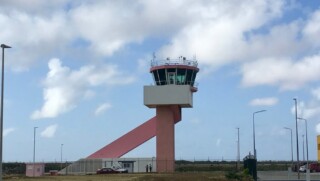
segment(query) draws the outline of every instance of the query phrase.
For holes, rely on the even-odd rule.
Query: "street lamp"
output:
[[[33,177],[35,177],[35,148],[36,140],[35,142],[36,133],[36,129],[39,127],[34,127],[34,143],[33,156]]]
[[[284,127],[284,129],[290,130],[291,136],[291,152],[292,162],[291,167],[294,167],[293,166],[293,147],[292,134],[292,129],[287,127]],[[291,168],[291,169],[292,169],[293,168]]]
[[[152,157],[152,164],[151,162],[152,166],[152,169],[154,168],[153,165],[153,161],[155,158],[156,157]],[[150,171],[152,172],[153,170]]]
[[[239,127],[235,129],[237,129],[238,136],[237,145],[237,169],[241,168],[240,167],[240,145],[239,130],[240,128]]]
[[[10,46],[3,44],[1,44],[2,52],[2,76],[1,81],[2,79],[1,86],[1,105],[0,122],[0,142],[1,140],[0,147],[1,147],[0,150],[0,181],[2,181],[2,161],[3,145],[3,107],[4,91],[4,49],[8,48],[12,48]]]
[[[303,148],[303,163],[305,160],[305,153],[304,146],[305,148],[304,143],[304,135],[305,137],[304,133],[302,136]]]
[[[255,114],[267,111],[265,110],[259,110],[261,111],[257,111],[253,113],[253,139],[254,153],[254,158],[257,159],[256,153],[255,142]]]
[[[298,134],[298,124],[297,109],[297,100],[296,98],[292,99],[295,101],[295,111],[296,127],[296,143],[297,147],[296,145],[297,149],[297,169],[299,169],[300,164],[299,159],[299,149]],[[300,172],[298,171],[298,179],[300,179]]]
[[[308,153],[308,133],[307,126],[308,128],[307,124],[307,120],[303,118],[299,118],[298,116],[298,119],[306,121],[305,122],[305,129],[306,143],[306,150],[307,154],[306,152],[307,158],[307,168],[309,168],[309,164]]]
[[[61,144],[61,157],[60,170],[62,170],[62,154],[63,148],[63,144]]]

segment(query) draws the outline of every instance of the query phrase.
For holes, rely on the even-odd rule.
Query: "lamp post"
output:
[[[153,167],[153,162],[155,158],[156,157],[152,157],[152,163],[151,161],[152,167],[151,172],[152,172],[154,168]]]
[[[293,146],[292,133],[292,129],[287,127],[284,127],[284,129],[290,130],[291,136],[291,158],[292,156],[291,160],[292,164],[291,162],[291,167],[294,167],[293,166]],[[293,168],[291,168],[291,169],[292,169]]]
[[[292,99],[295,101],[295,111],[296,127],[296,143],[297,147],[296,145],[297,151],[297,168],[298,170],[300,165],[299,158],[299,149],[298,134],[298,124],[297,109],[297,100],[296,98]],[[298,179],[300,179],[300,172],[298,171],[297,170],[298,174]]]
[[[305,162],[305,153],[304,146],[305,148],[304,144],[305,146],[304,141],[304,135],[305,137],[304,133],[302,136],[303,150],[303,162]]]
[[[308,128],[307,124],[307,120],[303,118],[299,118],[298,116],[298,119],[306,121],[305,122],[305,129],[306,143],[306,150],[307,154],[306,152],[307,158],[307,168],[309,168],[309,164],[308,153],[308,133],[307,126]]]
[[[239,131],[239,127],[235,129],[237,129],[238,136],[237,145],[237,169],[241,168],[240,167],[240,144]]]
[[[261,111],[257,111],[253,113],[253,141],[254,151],[253,149],[254,153],[254,158],[257,159],[256,153],[255,142],[255,114],[267,111],[265,110],[259,110]]]
[[[62,160],[63,156],[62,158],[63,153],[62,155],[63,151],[63,144],[61,144],[61,157],[60,170],[62,170]]]
[[[1,44],[2,52],[2,67],[1,90],[1,100],[0,107],[1,105],[0,122],[0,142],[1,140],[0,147],[1,147],[0,150],[0,181],[2,181],[2,163],[3,157],[2,159],[3,151],[3,107],[4,91],[4,49],[8,48],[12,48],[10,46],[3,44]]]
[[[34,127],[34,142],[33,155],[33,177],[35,177],[35,148],[36,140],[35,142],[36,133],[36,129],[39,127]]]

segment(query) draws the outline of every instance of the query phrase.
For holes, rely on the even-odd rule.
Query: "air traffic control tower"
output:
[[[166,58],[165,60],[157,60],[154,58],[151,62],[150,74],[152,74],[154,81],[154,85],[148,86],[144,86],[144,103],[147,107],[156,109],[156,166],[158,172],[174,172],[175,157],[174,130],[174,124],[181,120],[181,108],[189,108],[193,107],[193,93],[197,91],[197,88],[195,84],[195,79],[199,69],[197,66],[198,64],[196,60],[188,60],[182,56],[177,59]]]

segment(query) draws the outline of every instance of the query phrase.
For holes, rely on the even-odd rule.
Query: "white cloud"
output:
[[[242,66],[241,73],[243,74],[242,81],[242,85],[246,87],[261,85],[268,85],[279,86],[283,90],[288,90],[297,89],[301,87],[310,82],[320,81],[320,54],[317,55],[306,57],[299,61],[295,62],[293,60],[287,59],[268,58],[259,60],[254,62],[246,63]]]
[[[106,103],[99,105],[96,109],[94,113],[96,117],[97,116],[103,113],[112,107],[113,106],[109,103]]]
[[[3,40],[1,41],[13,47],[10,51],[10,56],[8,56],[8,66],[12,67],[15,70],[22,70],[26,69],[41,57],[52,53],[56,51],[61,47],[65,47],[65,45],[75,37],[72,31],[72,27],[69,27],[66,17],[66,14],[62,12],[56,12],[47,17],[42,15],[31,15],[26,13],[22,11],[12,11],[6,14],[0,12],[0,25],[3,25],[3,27],[0,31],[0,38]],[[14,61],[10,60],[13,59]]]
[[[278,99],[274,97],[268,97],[266,98],[258,98],[252,100],[252,102],[251,100],[249,104],[252,106],[272,106],[278,103]]]
[[[318,135],[320,134],[320,123],[317,124],[315,129]]]
[[[163,57],[169,56],[176,57],[182,55],[188,57],[196,55],[203,68],[200,74],[216,68],[236,62],[245,63],[242,67],[242,85],[247,86],[268,85],[279,86],[282,90],[295,89],[302,87],[307,83],[319,80],[319,55],[304,57],[311,50],[317,50],[320,46],[319,29],[320,10],[311,12],[306,19],[300,19],[285,23],[272,23],[286,13],[286,9],[293,3],[284,0],[274,1],[263,0],[259,1],[244,0],[237,3],[230,1],[183,1],[169,0],[164,3],[160,0],[150,1],[136,1],[128,6],[126,1],[78,1],[58,0],[54,2],[44,3],[38,0],[32,0],[32,3],[27,3],[21,0],[3,0],[0,16],[0,25],[4,25],[0,30],[0,39],[13,47],[7,64],[16,70],[25,70],[36,61],[56,53],[75,54],[83,53],[92,55],[93,59],[112,55],[116,52],[133,43],[138,44],[149,38],[160,38],[170,43],[165,44],[158,50],[158,54]],[[96,82],[102,81],[99,75],[91,77],[91,81]],[[47,90],[44,96],[60,93],[57,91]],[[88,65],[81,71],[91,71]],[[288,57],[302,57],[300,61]],[[81,48],[72,46],[81,42]],[[139,66],[144,66],[143,62],[139,60]],[[108,66],[108,71],[112,72],[112,66]]]
[[[183,3],[172,0],[170,0],[165,3],[161,1],[137,1],[129,5],[128,7],[126,1],[98,1],[94,3],[85,3],[70,11],[70,18],[79,36],[80,37],[90,42],[90,49],[98,54],[106,56],[112,55],[116,51],[122,48],[129,43],[139,43],[141,42],[150,35],[157,36],[161,36],[169,32],[173,32],[177,29],[180,29],[190,18],[190,14],[188,13],[181,14],[179,10],[188,8],[185,6],[189,3]]]
[[[306,119],[313,118],[316,116],[320,115],[320,105],[315,105],[317,106],[312,106],[308,107],[303,110],[303,115],[302,117]]]
[[[2,4],[3,11],[0,15],[0,25],[5,25],[0,31],[0,38],[5,42],[14,46],[16,51],[12,52],[15,61],[11,61],[15,69],[25,69],[42,56],[56,52],[63,52],[67,49],[66,53],[74,51],[78,48],[69,47],[78,40],[86,42],[84,47],[97,55],[109,56],[131,43],[139,43],[150,37],[170,38],[172,42],[159,51],[164,55],[169,55],[179,56],[188,52],[192,55],[186,55],[190,57],[195,53],[203,63],[213,65],[223,65],[242,57],[250,52],[242,48],[246,45],[245,34],[262,26],[274,18],[281,16],[283,8],[284,1],[253,1],[247,0],[237,3],[225,1],[183,1],[169,0],[164,3],[160,0],[150,1],[136,1],[128,6],[126,1],[77,1],[59,0],[52,2],[44,3],[38,0],[32,0],[32,3],[27,3],[21,0],[5,0]]]
[[[1,9],[4,11],[8,11],[14,9],[21,11],[28,11],[26,12],[37,14],[42,13],[51,12],[57,8],[62,8],[68,4],[75,3],[73,2],[68,2],[68,0],[63,0],[47,1],[47,2],[40,0],[30,0],[26,1],[22,0],[1,0]]]
[[[127,6],[127,2],[122,0],[116,1],[89,1],[81,0],[77,1],[61,0],[45,3],[39,0],[31,0],[32,3],[21,0],[4,0],[1,7],[0,20],[0,25],[5,25],[0,31],[0,39],[16,48],[12,52],[12,56],[15,61],[7,61],[17,70],[26,69],[35,61],[46,55],[51,55],[55,52],[83,52],[72,46],[76,41],[84,42],[83,50],[99,56],[109,56],[122,49],[129,44],[142,42],[150,37],[169,39],[170,44],[164,44],[159,51],[160,56],[169,56],[176,57],[181,55],[192,57],[195,53],[203,67],[219,67],[237,61],[250,61],[267,57],[276,57],[297,54],[311,47],[316,48],[320,45],[313,40],[318,38],[319,31],[318,24],[320,16],[320,11],[313,12],[306,21],[302,19],[285,24],[269,25],[269,23],[280,17],[292,3],[283,0],[275,1],[262,0],[258,1],[244,0],[237,3],[230,1],[195,1],[189,0],[183,1],[169,0],[164,3],[160,0],[150,1],[136,1]],[[266,26],[270,26],[265,34],[258,31]],[[301,40],[296,39],[301,35]]]
[[[50,138],[54,137],[55,134],[58,127],[58,125],[56,124],[52,125],[51,125],[47,127],[42,131],[40,135],[43,137]]]
[[[6,136],[16,130],[14,129],[16,128],[6,128],[8,129],[4,129],[3,132],[3,136],[6,137]]]
[[[58,59],[51,59],[48,64],[49,68],[49,71],[45,80],[43,84],[44,84],[43,95],[44,103],[41,109],[34,111],[30,118],[35,119],[52,118],[69,111],[75,108],[82,99],[90,97],[94,93],[88,88],[104,85],[112,86],[113,85],[122,85],[131,83],[134,81],[134,77],[125,75],[118,69],[116,65],[85,66],[82,67],[78,70],[72,70],[68,67],[62,65],[61,61]]]
[[[305,36],[307,41],[315,47],[318,47],[320,44],[320,36],[319,38],[320,30],[320,10],[316,11],[315,11],[308,20],[306,24],[306,25],[302,31],[303,35]]]
[[[303,110],[305,110],[305,106],[306,108],[304,101],[299,101],[299,100],[298,98],[297,105],[297,115],[298,117],[302,117],[303,113]],[[293,105],[291,108],[291,112],[294,116],[295,114],[296,106],[294,105],[294,101],[292,101]]]
[[[298,101],[297,108],[297,113],[298,117],[300,117],[306,119],[310,119],[315,117],[319,115],[320,115],[320,105],[317,100],[314,104],[312,101],[306,103],[303,101]],[[291,108],[291,112],[294,116],[295,114],[295,106],[294,104]]]
[[[167,56],[171,56],[184,55],[190,57],[195,53],[201,64],[209,65],[213,67],[217,67],[228,64],[235,61],[250,59],[252,55],[257,53],[249,50],[251,49],[246,35],[250,38],[253,35],[248,33],[260,28],[274,18],[281,16],[283,5],[283,1],[243,1],[236,3],[228,1],[222,1],[218,2],[214,1],[206,2],[192,4],[188,7],[186,12],[190,14],[193,18],[189,20],[189,24],[185,25],[172,39],[171,44],[163,47],[160,54]],[[187,51],[189,53],[185,55]]]
[[[320,87],[317,88],[312,90],[311,93],[317,100],[320,100]]]

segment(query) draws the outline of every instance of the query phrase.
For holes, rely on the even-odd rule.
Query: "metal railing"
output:
[[[183,65],[197,67],[198,65],[198,63],[196,59],[192,60],[187,60],[186,57],[183,57],[181,56],[176,59],[173,59],[169,58],[169,57],[164,60],[156,60],[155,58],[151,60],[151,67],[159,66],[164,65]]]
[[[161,81],[154,81],[157,83],[155,84],[159,86],[164,85],[190,85],[191,87],[198,88],[199,83],[194,81],[186,81],[182,82],[176,81],[174,83],[170,82],[170,80],[168,81],[165,80]]]

